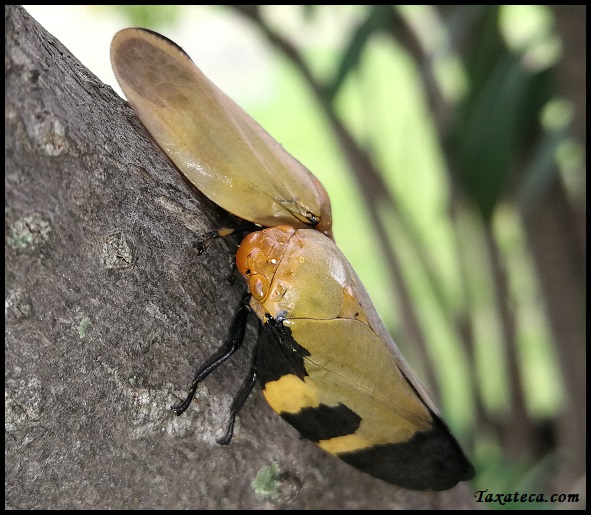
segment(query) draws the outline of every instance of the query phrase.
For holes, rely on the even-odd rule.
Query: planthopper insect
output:
[[[116,33],[111,46],[111,60],[116,77],[133,108],[154,139],[189,181],[216,204],[249,223],[252,231],[243,239],[236,256],[236,267],[248,284],[248,292],[232,323],[227,344],[196,372],[186,399],[172,410],[180,416],[190,404],[199,382],[237,350],[244,336],[248,313],[255,313],[263,327],[249,374],[232,404],[228,429],[220,444],[231,441],[235,417],[258,380],[269,406],[309,440],[360,470],[391,483],[416,490],[444,490],[474,476],[474,470],[428,396],[395,345],[353,269],[332,239],[331,207],[327,193],[319,181],[234,102],[207,79],[180,47],[165,37],[145,29],[129,28]],[[219,237],[233,231],[221,230],[214,233]]]

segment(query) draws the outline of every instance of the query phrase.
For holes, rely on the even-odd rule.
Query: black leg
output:
[[[258,345],[263,329],[262,324],[258,324],[258,329],[257,344],[254,350],[251,361],[251,366],[249,372],[234,399],[233,400],[230,410],[230,417],[225,435],[216,441],[221,445],[225,445],[229,444],[233,436],[235,421],[237,415],[243,406],[250,394],[258,378],[256,368]]]
[[[230,337],[226,344],[200,368],[196,372],[186,398],[180,404],[171,407],[172,411],[177,415],[181,415],[189,406],[195,394],[199,382],[203,381],[211,372],[230,358],[239,348],[244,338],[248,312],[247,300],[249,296],[245,296],[232,322],[230,332]]]
[[[250,394],[257,380],[257,374],[254,365],[254,358],[253,360],[253,364],[250,368],[249,373],[242,384],[240,389],[233,400],[230,410],[230,418],[226,432],[224,436],[216,441],[221,445],[228,445],[232,439],[236,416],[243,406]]]

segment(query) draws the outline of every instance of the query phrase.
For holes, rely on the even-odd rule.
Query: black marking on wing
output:
[[[289,328],[280,321],[268,316],[258,343],[256,367],[262,389],[266,383],[278,380],[285,375],[292,374],[302,379],[308,375],[304,365],[304,357],[309,356],[309,352],[295,341]]]
[[[357,451],[338,454],[339,458],[359,469],[388,482],[407,488],[418,490],[430,490],[441,491],[451,488],[460,481],[466,481],[474,477],[475,472],[456,441],[445,426],[440,420],[436,419],[432,430],[424,432],[417,432],[410,440],[401,443],[378,445]]]
[[[332,407],[324,404],[320,404],[316,407],[305,407],[296,413],[281,413],[280,415],[289,423],[300,432],[302,436],[315,442],[319,441],[352,434],[358,429],[362,418],[356,413],[340,402],[339,405]]]
[[[174,47],[181,53],[190,61],[193,62],[189,55],[183,50],[184,49],[168,38],[160,34],[149,29],[146,29],[143,28],[139,29],[135,29],[145,32],[149,33],[156,38],[164,41],[170,45]]]

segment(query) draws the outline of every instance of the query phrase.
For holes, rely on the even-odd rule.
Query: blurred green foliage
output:
[[[182,15],[184,6],[179,5],[107,5],[105,6],[97,6],[97,8],[114,11],[122,15],[128,19],[131,26],[143,27],[158,31],[174,26]]]

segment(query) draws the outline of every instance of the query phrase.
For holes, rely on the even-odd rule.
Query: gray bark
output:
[[[175,417],[168,408],[183,397],[196,365],[203,362],[223,341],[244,289],[243,282],[227,283],[235,242],[217,242],[201,257],[191,248],[197,233],[229,224],[229,216],[190,188],[149,137],[127,104],[79,63],[58,41],[42,29],[22,8],[7,6],[5,10],[5,428],[5,507],[12,509],[97,509],[426,508],[471,506],[473,496],[466,484],[444,493],[410,492],[374,479],[331,457],[304,439],[268,408],[257,388],[244,406],[233,442],[224,448],[215,442],[225,427],[230,402],[248,369],[255,331],[248,332],[244,349],[207,379],[185,416]],[[271,473],[267,482],[259,475],[260,471]]]

